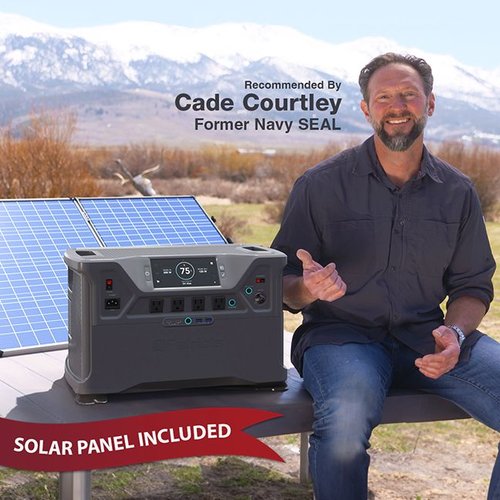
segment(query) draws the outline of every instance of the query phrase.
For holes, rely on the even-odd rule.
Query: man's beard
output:
[[[412,114],[398,115],[388,114],[378,123],[370,119],[370,122],[375,132],[384,144],[386,146],[391,150],[395,152],[399,152],[406,151],[422,133],[427,122],[427,115],[424,114],[419,120]],[[414,120],[414,124],[411,130],[407,133],[398,133],[392,136],[388,134],[384,128],[384,122],[390,119],[406,118],[407,116]]]

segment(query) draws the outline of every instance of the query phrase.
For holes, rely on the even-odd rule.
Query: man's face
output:
[[[422,78],[417,71],[408,65],[400,64],[390,64],[375,71],[369,81],[368,88],[368,102],[362,100],[361,108],[367,119],[373,127],[376,134],[391,151],[406,151],[422,133],[425,127],[427,120],[434,110],[435,99],[432,93],[429,97],[425,96]]]

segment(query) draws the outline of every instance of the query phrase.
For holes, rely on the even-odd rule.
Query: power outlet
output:
[[[163,307],[164,303],[163,299],[151,299],[149,308],[149,312],[152,313],[162,313],[163,311]]]
[[[205,309],[205,297],[193,297],[192,300],[192,311],[204,311]]]
[[[107,298],[106,300],[105,298],[105,303],[104,308],[107,310],[115,310],[120,309],[120,298]]]
[[[214,297],[212,300],[212,309],[215,310],[224,310],[226,307],[226,301],[225,297]]]
[[[184,298],[173,298],[171,301],[171,311],[174,312],[183,312],[184,310]]]

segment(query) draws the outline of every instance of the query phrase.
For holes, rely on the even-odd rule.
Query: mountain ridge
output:
[[[104,91],[116,95],[116,101],[95,115],[98,122],[106,118],[113,122],[112,115],[120,115],[127,100],[123,96],[130,95],[129,109],[139,94],[132,93],[140,89],[163,93],[156,105],[165,108],[161,116],[172,118],[178,111],[172,106],[174,95],[180,91],[205,96],[218,92],[229,97],[241,96],[245,91],[243,87],[246,79],[274,81],[341,81],[344,115],[354,109],[357,115],[345,116],[346,133],[365,133],[370,130],[357,108],[360,97],[357,82],[358,71],[374,56],[385,51],[410,52],[425,58],[433,68],[438,105],[443,104],[443,112],[429,128],[435,131],[437,140],[460,138],[484,142],[495,145],[500,144],[500,70],[486,70],[465,65],[450,56],[439,54],[428,54],[416,49],[408,49],[384,37],[367,37],[334,45],[317,39],[286,26],[245,23],[227,23],[199,28],[189,28],[158,23],[133,21],[111,25],[86,28],[59,28],[43,24],[18,15],[0,13],[0,120],[4,125],[10,121],[25,119],[28,102],[55,103],[59,95],[81,117],[89,106],[87,92]],[[131,115],[145,124],[150,117],[140,115],[140,105]],[[175,116],[174,122],[189,118],[185,116]],[[317,95],[332,95],[326,90]],[[92,120],[87,112],[88,127]],[[140,99],[148,99],[144,93]]]

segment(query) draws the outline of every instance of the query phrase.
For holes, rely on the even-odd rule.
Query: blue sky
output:
[[[386,36],[405,46],[419,48],[426,51],[452,55],[464,63],[489,69],[500,68],[500,39],[498,23],[500,16],[500,2],[489,0],[476,0],[472,2],[459,2],[448,0],[387,1],[359,0],[253,0],[249,1],[231,0],[90,0],[76,2],[69,0],[0,0],[0,12],[17,13],[48,24],[63,27],[93,26],[133,20],[142,21],[154,21],[192,27],[200,27],[223,22],[254,22],[264,24],[279,24],[293,27],[311,36],[334,43],[350,41],[363,36]]]

